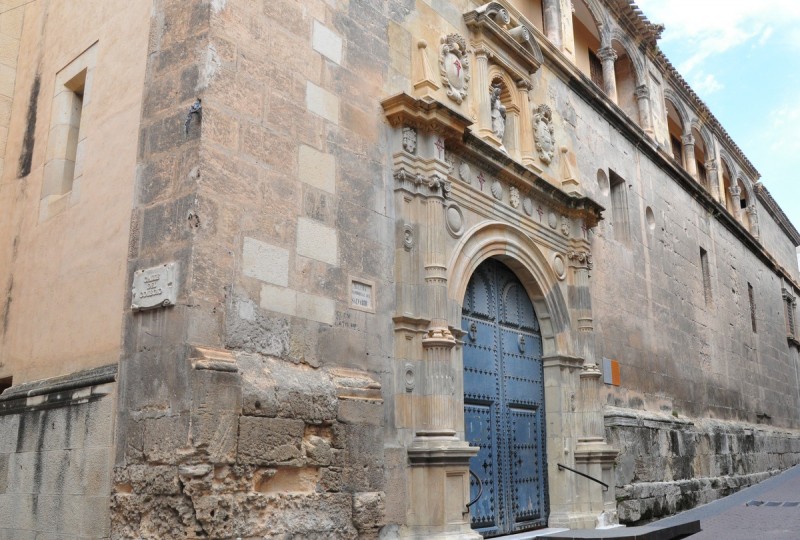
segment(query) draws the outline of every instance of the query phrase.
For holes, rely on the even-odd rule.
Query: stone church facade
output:
[[[627,0],[312,0],[222,0],[84,1],[80,12],[67,0],[0,2],[0,286],[5,292],[0,313],[0,538],[481,538],[551,527],[592,528],[598,518],[635,525],[712,500],[800,462],[799,234],[759,179],[760,174],[656,46],[661,30]]]

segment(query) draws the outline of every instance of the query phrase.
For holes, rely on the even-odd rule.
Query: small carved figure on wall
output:
[[[404,150],[412,154],[416,153],[417,139],[417,131],[413,128],[406,125],[403,129],[403,137],[402,141]]]
[[[500,97],[502,89],[500,85],[493,85],[491,88],[491,108],[492,130],[495,136],[502,142],[505,131],[506,112],[506,108],[502,103]]]
[[[536,108],[533,115],[534,137],[537,151],[542,162],[546,164],[550,164],[554,156],[555,145],[554,128],[552,121],[552,111],[549,106],[543,104]]]

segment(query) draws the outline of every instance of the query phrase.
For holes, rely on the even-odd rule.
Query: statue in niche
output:
[[[492,130],[495,136],[502,142],[505,131],[506,112],[506,108],[501,101],[500,96],[502,89],[500,85],[493,85],[491,88],[491,112]]]
[[[449,98],[450,98],[460,105],[466,96],[470,78],[470,67],[467,52],[466,40],[458,34],[450,34],[441,38],[441,44],[439,60],[441,77]]]
[[[537,151],[542,162],[549,165],[554,157],[555,146],[554,129],[552,121],[552,112],[549,106],[542,104],[535,109],[533,116],[534,139]]]
[[[403,128],[403,133],[402,142],[404,150],[412,154],[414,154],[416,150],[417,142],[417,131],[413,128],[407,126]]]

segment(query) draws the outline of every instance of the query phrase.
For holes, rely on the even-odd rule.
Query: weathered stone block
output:
[[[337,418],[340,422],[356,424],[367,424],[377,426],[383,426],[385,417],[383,402],[378,400],[343,399],[339,401],[338,414]]]
[[[266,465],[278,465],[299,466],[303,464],[304,459],[302,445],[305,425],[302,420],[277,418],[247,417],[240,417],[239,422],[239,432],[237,462]]]
[[[180,494],[180,486],[178,481],[177,466],[171,465],[149,465],[130,465],[124,469],[127,476],[127,480],[130,484],[133,493],[143,495],[176,495]]]
[[[271,245],[253,238],[245,237],[243,249],[242,270],[245,276],[253,277],[262,281],[285,287],[288,283],[288,268],[289,254],[286,249]]]
[[[151,462],[162,463],[176,463],[181,459],[176,450],[181,449],[186,449],[189,438],[190,423],[188,415],[178,416],[144,420],[143,449],[146,459]]]
[[[339,123],[339,98],[334,94],[308,81],[306,89],[306,106],[308,110],[322,117],[335,124]]]
[[[327,466],[331,463],[332,457],[332,449],[329,441],[321,437],[310,435],[303,442],[303,448],[309,465],[323,466]]]
[[[300,180],[318,189],[331,193],[335,193],[336,173],[336,160],[333,155],[321,152],[307,145],[300,145],[299,150],[299,176]]]
[[[359,531],[363,531],[381,528],[385,523],[385,493],[381,492],[370,492],[366,493],[355,493],[353,503],[353,523]]]
[[[297,254],[333,265],[337,265],[338,261],[338,242],[336,229],[321,224],[315,221],[305,218],[299,218],[297,232]]]
[[[324,25],[315,20],[313,24],[312,41],[313,49],[322,54],[337,64],[341,64],[342,56],[342,40],[339,36]]]

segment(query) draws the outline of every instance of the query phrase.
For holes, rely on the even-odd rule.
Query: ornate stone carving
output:
[[[650,90],[646,84],[643,84],[636,87],[634,92],[637,99],[649,99],[650,95]]]
[[[417,140],[417,131],[413,127],[405,126],[403,129],[403,135],[402,142],[404,150],[412,154],[416,154]]]
[[[444,198],[448,198],[450,196],[452,187],[451,182],[437,174],[433,174],[428,181],[428,185],[432,192],[437,192],[441,189],[441,193]]]
[[[555,254],[553,261],[553,268],[559,280],[564,280],[566,277],[566,265],[563,256],[560,254]]]
[[[695,144],[695,140],[692,134],[685,134],[687,135],[683,135],[681,139],[683,146],[692,146]]]
[[[464,228],[464,220],[463,213],[459,206],[454,203],[447,207],[445,214],[445,222],[448,232],[454,237],[458,238],[463,234]]]
[[[519,207],[520,203],[520,194],[518,188],[512,186],[509,188],[510,204],[515,209]]]
[[[413,227],[409,224],[405,224],[403,231],[403,246],[406,251],[411,251],[414,245],[414,234]]]
[[[425,181],[424,177],[420,174],[412,174],[402,168],[394,172],[394,178],[397,183],[403,183],[407,182],[413,185],[417,186],[421,185]]]
[[[406,363],[404,367],[404,380],[406,392],[412,392],[415,387],[415,371],[413,363]]]
[[[558,217],[554,212],[550,212],[548,216],[548,224],[550,228],[555,229],[558,225]]]
[[[578,251],[570,250],[567,254],[567,258],[572,262],[574,266],[578,266],[580,267],[585,266],[589,269],[592,269],[593,265],[593,262],[591,254],[583,251]]]
[[[458,169],[460,179],[468,184],[471,184],[472,174],[471,168],[469,166],[466,162],[461,162]]]
[[[535,143],[537,151],[542,162],[546,164],[550,164],[554,156],[555,148],[554,127],[552,123],[552,112],[549,106],[542,104],[535,109],[533,116],[533,127]]]
[[[561,218],[561,231],[563,235],[569,237],[570,235],[571,229],[569,220],[566,216],[562,215]]]
[[[534,211],[533,204],[533,203],[530,197],[526,197],[523,201],[523,209],[525,213],[525,214],[532,217]]]
[[[506,108],[501,101],[500,96],[502,89],[498,84],[491,87],[491,112],[492,130],[495,136],[502,142],[505,132],[506,112]]]
[[[467,94],[470,77],[470,69],[465,38],[457,34],[449,34],[441,39],[440,60],[440,72],[443,84],[447,91],[447,96],[461,105]]]
[[[497,200],[501,200],[503,195],[503,190],[502,185],[499,181],[495,180],[491,186],[491,193]]]

